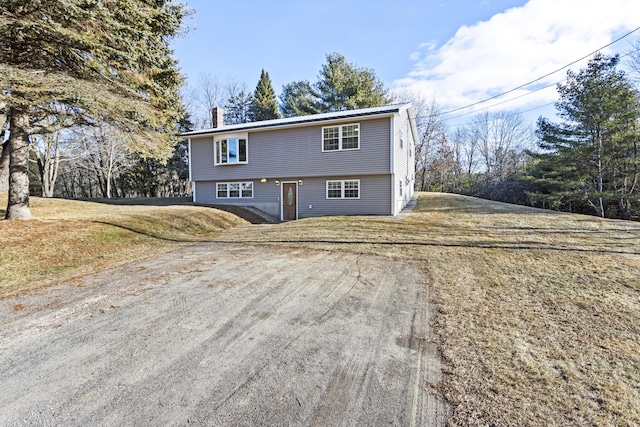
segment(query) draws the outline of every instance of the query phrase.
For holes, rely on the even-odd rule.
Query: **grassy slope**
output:
[[[199,241],[210,240],[226,228],[247,223],[234,215],[214,209],[188,206],[118,206],[96,203],[56,199],[31,198],[32,213],[41,219],[37,221],[0,221],[0,298],[99,270],[111,267]],[[6,195],[1,195],[0,206],[6,206]],[[4,211],[0,210],[0,215],[4,216]]]
[[[339,217],[304,220],[265,228],[230,230],[221,235],[222,240],[304,245],[322,249],[375,253],[389,257],[415,259],[423,265],[435,292],[439,309],[435,324],[448,373],[441,390],[454,407],[453,425],[640,425],[640,224],[544,211],[452,195],[424,194],[412,216],[402,220],[367,217]]]

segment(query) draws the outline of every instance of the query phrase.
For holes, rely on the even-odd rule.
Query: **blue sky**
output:
[[[636,0],[508,0],[408,1],[398,2],[373,0],[359,1],[234,0],[230,1],[185,0],[196,13],[186,22],[192,30],[174,42],[175,55],[192,85],[201,73],[209,72],[222,80],[229,78],[245,83],[249,89],[255,88],[262,68],[268,71],[278,94],[283,84],[303,79],[314,82],[328,52],[340,52],[350,61],[360,66],[373,68],[388,88],[407,87],[426,98],[433,98],[445,110],[461,107],[513,88],[557,69],[603,46],[640,25],[640,2]],[[556,100],[555,89],[549,88],[504,104],[502,108],[526,110]],[[497,101],[525,94],[532,89],[561,80],[567,74],[564,70],[530,87],[516,92]],[[604,52],[626,52],[639,35],[638,31]],[[584,61],[572,67],[576,71]]]

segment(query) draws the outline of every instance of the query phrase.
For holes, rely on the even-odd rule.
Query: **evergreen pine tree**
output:
[[[31,135],[57,131],[68,126],[106,122],[127,132],[132,142],[132,149],[146,155],[169,155],[175,143],[174,132],[176,122],[182,113],[179,91],[183,79],[171,54],[170,39],[179,33],[185,13],[185,7],[170,0],[104,0],[100,1],[70,0],[62,1],[15,0],[3,1],[0,22],[0,77],[3,88],[0,92],[0,105],[4,105],[10,118],[8,147],[10,159],[7,219],[21,219],[32,218],[29,206],[28,152]],[[46,124],[49,117],[55,117],[53,124]]]
[[[306,80],[302,80],[284,85],[280,98],[281,107],[280,107],[283,117],[294,117],[315,114],[320,112],[317,98],[315,97],[310,83]]]
[[[538,122],[537,133],[542,152],[534,156],[536,160],[532,169],[533,181],[545,190],[543,195],[531,195],[535,199],[540,199],[562,209],[568,209],[594,213],[604,218],[609,208],[618,209],[616,216],[629,217],[631,209],[637,209],[638,196],[636,183],[640,178],[639,126],[640,108],[640,96],[623,72],[615,70],[620,58],[596,54],[586,68],[578,73],[567,72],[567,82],[558,86],[560,101],[556,103],[558,114],[564,121],[556,124],[542,117]]]
[[[230,94],[224,107],[224,124],[229,125],[246,123],[250,122],[250,108],[253,102],[253,97],[251,93],[247,93],[244,89]]]
[[[348,62],[344,56],[338,53],[327,54],[327,63],[321,69],[318,81],[315,85],[314,95],[319,99],[320,112],[340,111],[380,106],[387,104],[390,100],[383,84],[372,69],[357,67],[353,64]]]
[[[268,74],[264,69],[262,69],[260,79],[256,87],[249,109],[249,119],[253,122],[280,118],[275,92]]]

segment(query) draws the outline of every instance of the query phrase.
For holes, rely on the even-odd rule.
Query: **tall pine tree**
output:
[[[281,105],[280,109],[284,117],[295,117],[319,113],[319,107],[317,98],[315,97],[310,83],[306,80],[302,80],[284,85],[280,98]]]
[[[179,33],[185,13],[184,6],[169,0],[105,0],[97,1],[75,0],[58,1],[38,0],[3,1],[0,17],[0,79],[4,88],[0,92],[0,104],[5,104],[10,118],[8,147],[10,159],[7,219],[23,219],[32,218],[29,206],[28,152],[31,135],[52,132],[68,126],[106,122],[127,132],[133,142],[132,149],[145,155],[168,156],[174,144],[175,123],[183,113],[178,89],[184,81],[171,54],[170,40]]]
[[[253,101],[253,97],[251,93],[247,93],[244,88],[230,93],[224,107],[224,124],[229,125],[246,123],[250,122],[250,108]]]
[[[314,95],[319,99],[319,108],[321,112],[329,112],[381,106],[391,101],[382,83],[372,69],[358,67],[347,61],[345,57],[338,53],[329,53],[327,57],[327,63],[322,66],[318,81],[314,86]]]
[[[305,80],[290,83],[283,86],[283,90],[280,96],[280,109],[285,117],[290,117],[327,112],[342,111],[354,109],[380,106],[388,104],[391,100],[383,84],[372,69],[359,67],[347,61],[345,57],[338,53],[331,53],[326,56],[327,62],[321,68],[317,81],[313,85]]]
[[[534,182],[544,189],[543,195],[531,195],[554,205],[558,208],[585,211],[589,209],[598,216],[603,217],[612,209],[618,211],[613,215],[628,218],[637,207],[640,173],[639,131],[640,105],[640,96],[624,73],[616,69],[620,58],[596,54],[586,68],[577,73],[568,71],[566,83],[558,86],[560,99],[556,104],[558,115],[564,120],[557,124],[543,118],[538,121],[537,133],[542,153],[537,155],[532,172]]]
[[[256,87],[251,104],[249,108],[249,119],[253,122],[280,118],[276,97],[269,75],[264,69],[262,69],[260,79]]]

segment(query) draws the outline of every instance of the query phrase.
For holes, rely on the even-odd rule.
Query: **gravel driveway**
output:
[[[134,426],[211,425],[444,425],[449,410],[434,390],[442,375],[434,344],[430,344],[430,316],[429,289],[416,265],[374,256],[299,249],[208,243],[182,249],[24,296],[0,301],[0,425],[79,425]]]

